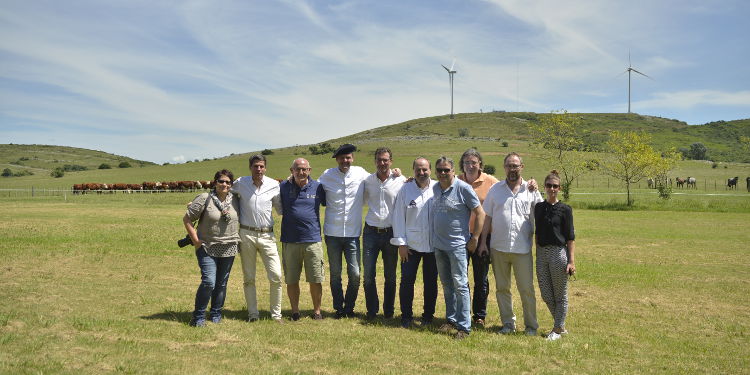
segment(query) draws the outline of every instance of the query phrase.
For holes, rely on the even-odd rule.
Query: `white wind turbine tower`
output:
[[[447,71],[449,75],[449,79],[451,94],[451,113],[450,118],[452,119],[454,118],[453,109],[453,89],[454,75],[456,72],[454,69],[456,59],[454,58],[453,62],[450,69],[441,64],[442,67]]]
[[[632,67],[630,56],[630,52],[629,54],[629,67],[622,73],[623,75],[626,71],[628,74],[628,113],[631,113],[631,72],[634,72],[642,75],[650,79],[652,79],[651,77],[633,68]]]

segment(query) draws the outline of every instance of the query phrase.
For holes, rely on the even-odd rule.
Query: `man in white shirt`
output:
[[[396,271],[398,255],[398,248],[390,243],[393,233],[391,215],[396,196],[406,181],[405,177],[396,175],[391,169],[392,161],[392,151],[386,147],[380,147],[375,152],[375,160],[376,172],[368,176],[364,182],[365,188],[365,200],[369,208],[365,221],[363,233],[363,246],[364,288],[368,320],[375,318],[379,309],[379,302],[376,279],[376,270],[378,254],[382,252],[383,264],[384,282],[383,310],[385,319],[393,317],[396,288]]]
[[[333,155],[339,167],[330,168],[323,172],[318,180],[322,184],[326,194],[326,204],[324,224],[324,233],[330,269],[330,285],[336,318],[349,317],[354,317],[354,309],[360,283],[360,267],[359,269],[361,224],[364,199],[364,181],[370,175],[363,167],[353,166],[355,146],[350,144],[344,144],[335,151]],[[348,283],[345,296],[342,286],[342,255],[347,263]]]
[[[232,187],[232,192],[238,196],[240,201],[240,228],[239,232],[241,240],[239,252],[243,269],[244,281],[243,285],[248,311],[248,319],[251,323],[259,319],[255,281],[256,275],[256,258],[259,253],[266,270],[270,286],[270,309],[272,320],[282,323],[281,306],[282,291],[281,266],[280,259],[273,230],[274,222],[272,214],[272,207],[280,214],[282,209],[280,197],[279,182],[266,176],[266,157],[259,154],[251,157],[249,163],[252,176],[245,176],[236,180]]]
[[[534,205],[542,200],[538,189],[530,189],[530,183],[522,179],[523,162],[519,154],[512,152],[505,157],[504,164],[506,179],[493,185],[488,192],[483,204],[486,216],[478,251],[480,255],[487,253],[486,236],[491,233],[490,243],[492,263],[496,284],[496,295],[503,325],[500,333],[507,334],[515,332],[515,324],[516,318],[513,312],[512,299],[510,288],[511,268],[515,275],[516,283],[522,302],[526,335],[536,336],[538,327],[533,279],[533,257],[531,252],[534,228]]]
[[[401,326],[405,328],[411,327],[413,318],[413,308],[414,286],[420,261],[425,260],[422,267],[424,287],[424,299],[423,312],[421,321],[422,325],[431,324],[434,316],[438,291],[437,286],[437,268],[433,249],[430,243],[430,229],[429,212],[430,202],[433,196],[433,186],[437,182],[430,179],[431,166],[429,161],[422,156],[413,161],[414,180],[403,185],[396,198],[392,212],[393,237],[390,241],[392,245],[398,246],[398,250],[401,261],[401,280],[399,290],[399,295],[401,310]]]

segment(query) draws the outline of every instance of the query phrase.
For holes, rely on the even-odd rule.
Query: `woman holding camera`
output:
[[[568,332],[565,328],[565,320],[568,309],[568,301],[567,292],[568,276],[575,274],[574,252],[575,248],[575,235],[573,221],[572,208],[557,200],[560,187],[560,177],[554,169],[545,179],[544,185],[547,198],[544,202],[537,203],[534,208],[536,234],[537,254],[536,261],[537,277],[542,298],[547,305],[554,318],[554,328],[547,336],[547,340],[556,340]]]
[[[198,195],[189,205],[183,220],[184,225],[190,239],[195,247],[195,252],[201,272],[201,283],[197,290],[195,300],[195,308],[189,325],[199,327],[205,326],[206,322],[205,311],[211,300],[210,319],[212,323],[219,323],[222,318],[222,311],[226,294],[226,289],[233,262],[238,251],[239,233],[239,225],[238,216],[239,208],[237,198],[229,192],[234,180],[233,174],[228,170],[224,169],[217,172],[214,177],[214,188],[211,192]],[[197,229],[193,227],[193,221],[198,221]]]

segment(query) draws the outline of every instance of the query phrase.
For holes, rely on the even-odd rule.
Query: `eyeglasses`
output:
[[[309,171],[312,169],[310,168],[294,168],[294,171],[297,172],[302,172]]]
[[[556,189],[560,188],[560,185],[558,184],[554,184],[548,183],[544,185],[548,188],[552,188]]]
[[[452,170],[449,168],[436,168],[436,171],[439,173],[446,173],[446,174],[450,172]]]
[[[505,167],[506,168],[510,170],[514,170],[519,169],[523,166],[519,164],[506,164]]]
[[[217,180],[216,182],[219,184],[231,185],[233,183],[229,180]]]

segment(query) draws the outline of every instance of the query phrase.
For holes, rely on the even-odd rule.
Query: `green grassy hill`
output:
[[[120,163],[127,162],[133,167],[141,167],[155,164],[151,162],[138,160],[123,156],[116,155],[100,151],[64,146],[7,144],[0,144],[0,169],[10,168],[13,172],[28,170],[35,174],[47,174],[54,169],[66,166],[76,166],[75,169],[96,169],[102,164],[108,164],[113,168],[117,168]]]
[[[372,171],[374,167],[371,156],[376,147],[387,146],[394,151],[394,165],[409,173],[412,160],[419,155],[433,160],[443,154],[456,159],[469,147],[475,147],[483,153],[486,163],[497,167],[498,174],[502,174],[502,156],[511,151],[516,151],[524,155],[526,165],[525,176],[539,178],[551,169],[538,158],[540,150],[530,144],[527,122],[539,121],[540,114],[528,113],[493,112],[458,114],[454,120],[445,116],[429,117],[377,128],[327,141],[333,148],[347,141],[358,146],[355,163]],[[224,168],[232,170],[237,176],[249,174],[247,162],[249,156],[261,150],[204,161],[162,166],[96,151],[55,146],[0,145],[2,168],[18,169],[16,162],[25,157],[21,167],[36,168],[33,176],[0,178],[0,188],[70,188],[73,184],[87,182],[122,183],[138,183],[146,181],[196,180],[212,179],[214,171]],[[750,119],[691,126],[679,121],[635,114],[574,114],[581,117],[581,130],[592,150],[601,150],[608,133],[613,130],[630,130],[645,131],[653,136],[653,144],[657,149],[688,147],[694,142],[701,142],[708,147],[708,153],[718,160],[729,160],[734,162],[720,162],[718,168],[712,168],[712,163],[704,161],[682,161],[672,176],[693,176],[719,185],[729,177],[750,175],[750,163],[750,156],[739,146],[739,135],[750,136]],[[307,144],[273,149],[274,154],[268,156],[268,175],[277,178],[288,177],[290,162],[297,157],[306,157],[311,163],[315,178],[325,169],[336,166],[330,154],[312,155]],[[87,171],[67,172],[63,178],[50,178],[49,170],[65,164],[76,164],[90,167]],[[598,185],[603,176],[593,172],[584,179],[591,179],[590,185]],[[120,161],[129,161],[134,168],[116,169]],[[100,163],[110,163],[114,168],[109,170],[96,169]],[[508,142],[508,147],[503,147],[502,142]]]

